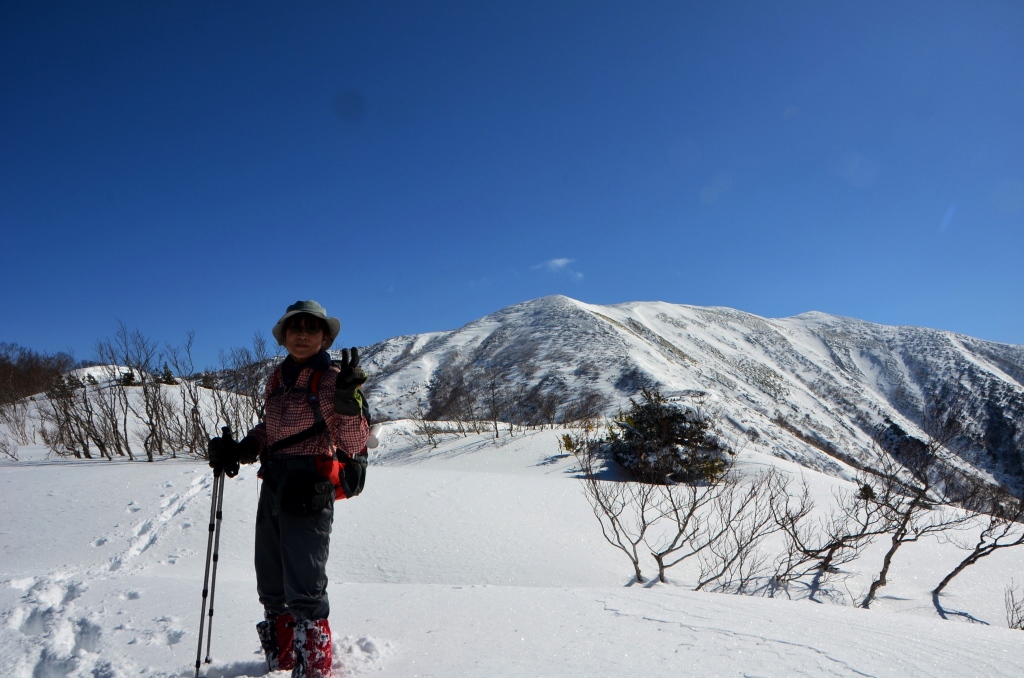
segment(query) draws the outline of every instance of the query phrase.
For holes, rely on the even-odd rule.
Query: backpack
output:
[[[333,458],[317,457],[316,462],[317,472],[321,477],[330,480],[335,489],[335,500],[358,496],[363,491],[368,460],[367,449],[365,445],[362,451],[351,456],[341,449],[337,447]],[[314,423],[310,428],[287,437],[270,446],[269,452],[277,452],[307,439],[327,432],[327,425],[318,406],[318,390],[319,384],[326,370],[315,370],[305,391],[306,401],[313,411]],[[280,371],[275,369],[270,390],[271,396],[284,388],[279,383]],[[362,399],[362,414],[368,426],[373,422],[365,395]],[[338,367],[338,362],[332,360],[331,367]]]

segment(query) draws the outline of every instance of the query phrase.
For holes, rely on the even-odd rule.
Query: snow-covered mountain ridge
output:
[[[656,302],[634,302],[610,306],[589,305],[563,296],[550,296],[510,306],[453,331],[398,337],[370,346],[365,353],[375,411],[389,418],[408,416],[436,405],[437,383],[464,375],[485,375],[527,405],[552,397],[562,410],[579,397],[595,398],[606,414],[613,414],[645,385],[655,385],[665,394],[705,393],[720,416],[721,429],[734,443],[832,473],[843,473],[844,461],[869,463],[878,451],[871,438],[881,425],[921,438],[924,413],[961,394],[966,402],[968,427],[956,450],[980,471],[998,481],[1018,486],[1024,461],[1024,347],[984,341],[950,332],[917,327],[886,326],[817,312],[773,320],[723,307],[702,307]]]

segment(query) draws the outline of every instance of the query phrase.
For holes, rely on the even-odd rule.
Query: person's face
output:
[[[315,317],[301,314],[288,319],[286,327],[285,348],[296,362],[303,362],[316,355],[326,347],[328,340],[321,325]]]

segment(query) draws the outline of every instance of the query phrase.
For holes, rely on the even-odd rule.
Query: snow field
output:
[[[832,604],[691,592],[686,568],[670,569],[671,585],[630,586],[628,561],[603,540],[568,459],[557,455],[556,431],[539,431],[493,440],[487,435],[448,437],[435,449],[418,446],[408,423],[387,424],[362,496],[337,504],[329,570],[336,673],[340,676],[634,676],[1015,676],[1024,674],[1024,634],[1004,628],[1002,592],[1015,573],[1020,584],[1022,554],[1009,550],[987,559],[955,580],[941,600],[950,621],[940,620],[928,593],[963,552],[935,540],[904,546],[878,602],[868,612],[850,606],[850,596],[866,588],[882,557],[878,543],[857,562]],[[0,492],[6,519],[0,529],[0,673],[13,678],[176,678],[193,676],[213,475],[200,463],[182,459],[153,463],[48,461],[43,450],[23,449],[23,462],[0,464]],[[260,676],[265,670],[253,627],[261,619],[251,562],[258,484],[255,467],[246,467],[226,488],[215,605],[212,662],[201,675],[231,678]],[[798,465],[745,453],[739,470],[749,474],[769,463],[797,475]],[[820,506],[840,480],[805,471]]]

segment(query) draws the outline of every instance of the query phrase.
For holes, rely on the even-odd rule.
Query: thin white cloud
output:
[[[557,259],[552,259],[544,263],[543,266],[548,270],[553,272],[566,269],[574,260],[567,258],[555,258]]]
[[[577,280],[583,280],[583,274],[571,268],[571,266],[575,261],[574,259],[561,257],[563,258],[555,258],[530,267],[535,270],[539,269],[554,273],[559,273],[567,275]]]

